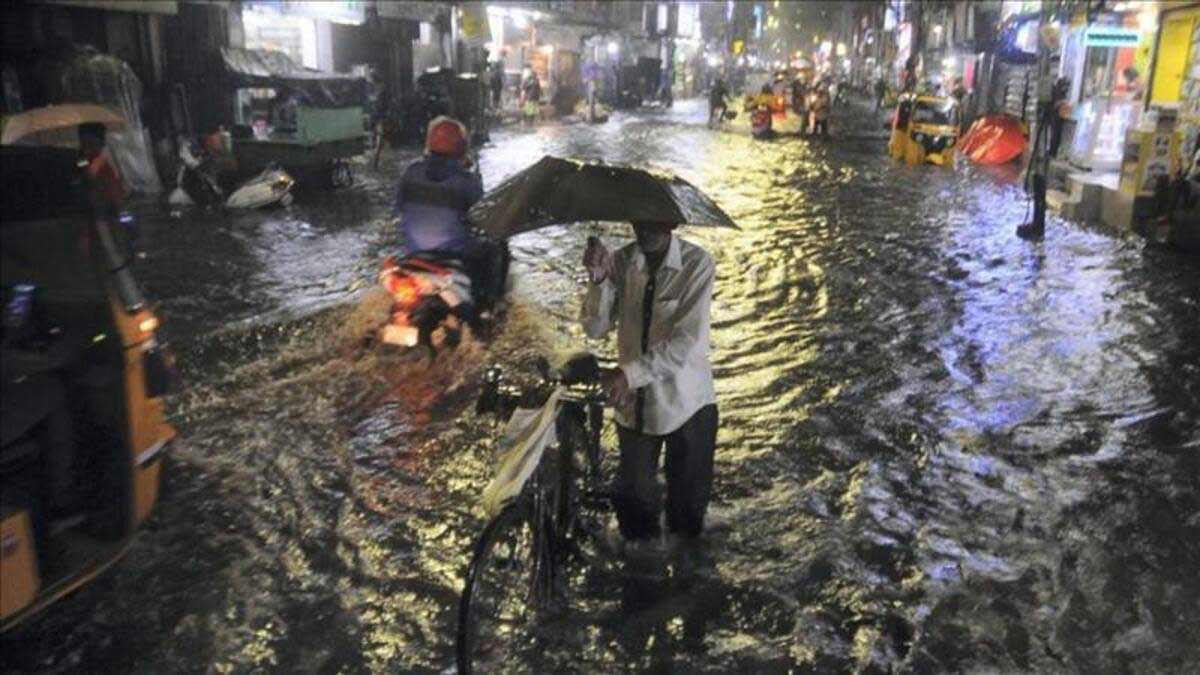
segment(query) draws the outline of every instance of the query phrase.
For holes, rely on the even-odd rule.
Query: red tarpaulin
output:
[[[1003,115],[982,117],[974,123],[960,141],[959,152],[977,163],[987,165],[1004,164],[1021,156],[1025,148],[1026,140],[1019,121],[1014,118]]]

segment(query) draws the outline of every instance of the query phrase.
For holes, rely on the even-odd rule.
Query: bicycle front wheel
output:
[[[534,622],[540,605],[547,595],[543,578],[548,572],[549,561],[542,559],[546,546],[533,526],[530,508],[513,505],[506,508],[488,523],[476,543],[463,592],[460,598],[456,642],[456,658],[459,673],[485,672],[492,673],[517,666],[519,655],[532,647]]]

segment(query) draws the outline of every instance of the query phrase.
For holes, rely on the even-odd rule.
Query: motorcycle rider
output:
[[[395,201],[394,213],[399,216],[404,245],[409,254],[435,251],[462,258],[478,298],[489,298],[499,291],[495,277],[498,253],[495,246],[489,242],[471,237],[466,215],[469,209],[483,194],[482,179],[467,157],[468,133],[462,122],[447,116],[438,116],[428,125],[424,157],[409,165],[398,182]]]

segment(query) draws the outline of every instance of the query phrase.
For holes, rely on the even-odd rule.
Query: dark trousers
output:
[[[714,403],[701,408],[677,430],[664,436],[647,435],[618,425],[620,460],[614,488],[614,504],[621,533],[626,539],[635,540],[660,535],[659,516],[661,509],[657,477],[660,453],[665,442],[666,449],[665,466],[667,492],[666,503],[667,525],[670,532],[694,537],[701,533],[711,492],[718,413]]]

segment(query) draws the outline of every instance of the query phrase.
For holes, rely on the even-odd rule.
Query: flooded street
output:
[[[498,130],[479,157],[486,188],[548,154],[632,163],[675,172],[714,198],[741,226],[740,232],[686,229],[680,234],[710,250],[717,262],[711,352],[721,417],[711,529],[701,549],[667,578],[624,573],[619,565],[591,570],[549,645],[513,672],[1185,672],[1200,658],[1200,260],[1055,220],[1042,243],[1014,237],[1029,208],[1017,181],[971,168],[908,167],[888,160],[879,128],[834,124],[834,139],[753,141],[742,120],[726,131],[710,131],[699,101],[682,101],[672,111],[619,114],[605,124]],[[173,218],[150,205],[143,221],[147,259],[137,274],[159,306],[187,384],[171,405],[181,438],[167,459],[161,504],[126,558],[104,577],[5,639],[5,672],[442,672],[452,669],[456,604],[472,541],[484,523],[477,497],[490,476],[496,428],[473,409],[482,367],[495,361],[518,373],[545,350],[612,348],[586,339],[576,323],[585,228],[553,227],[513,239],[513,304],[499,335],[428,365],[362,349],[357,342],[381,316],[374,273],[399,240],[389,209],[402,152],[385,172],[358,165],[356,186],[326,195],[301,194],[288,209]],[[629,239],[627,227],[602,231],[610,245]]]

